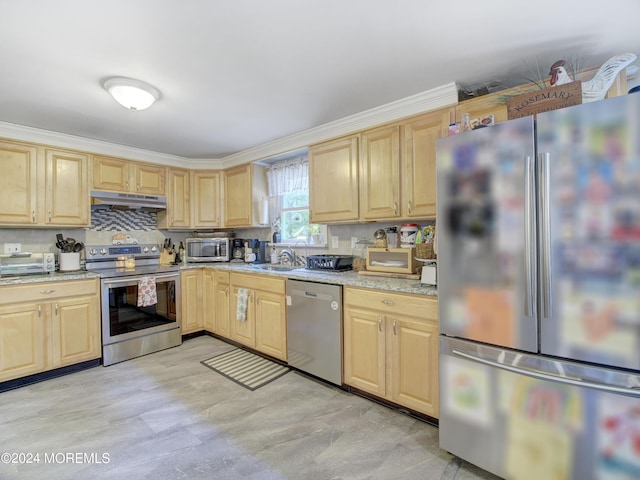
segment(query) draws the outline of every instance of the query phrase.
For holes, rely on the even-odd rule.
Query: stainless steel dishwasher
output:
[[[289,365],[295,368],[337,385],[342,385],[342,286],[287,279],[286,284],[286,298],[288,361]]]

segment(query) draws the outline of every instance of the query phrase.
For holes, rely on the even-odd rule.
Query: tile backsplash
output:
[[[143,210],[114,210],[110,208],[97,208],[93,207],[91,213],[91,219],[92,225],[89,231],[111,231],[116,232],[130,230],[152,231],[157,230],[156,223],[156,212]]]
[[[70,237],[89,245],[110,244],[113,235],[121,232],[136,238],[139,243],[149,243],[162,244],[168,236],[176,246],[191,235],[191,231],[180,232],[156,229],[156,212],[140,210],[115,210],[93,207],[92,212],[92,226],[88,228],[73,229],[49,228],[20,228],[0,227],[0,253],[4,252],[4,243],[20,243],[22,251],[58,253],[55,236],[59,232],[66,238]],[[310,246],[306,247],[298,246],[295,250],[307,250],[308,254],[322,253],[345,254],[352,254],[351,237],[373,239],[374,230],[396,225],[400,228],[401,222],[393,223],[367,223],[332,225],[328,226],[328,237],[338,236],[338,248],[330,248],[331,242],[328,242],[329,247]],[[262,240],[270,240],[271,232],[269,228],[251,228],[249,229],[237,229],[235,233],[237,238],[256,238]],[[421,226],[433,223],[432,221],[417,222]]]

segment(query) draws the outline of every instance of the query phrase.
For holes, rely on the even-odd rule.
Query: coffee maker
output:
[[[231,262],[244,262],[245,252],[244,243],[243,239],[236,238],[232,240],[231,257]]]
[[[267,263],[266,256],[266,248],[269,242],[267,241],[261,241],[257,239],[244,239],[244,261],[247,263],[254,263],[258,264],[263,263]]]
[[[258,249],[256,253],[256,263],[269,263],[271,259],[267,259],[267,249],[269,242],[270,241],[264,241],[260,240],[258,243]]]

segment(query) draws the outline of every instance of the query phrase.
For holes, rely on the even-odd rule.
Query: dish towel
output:
[[[144,276],[139,279],[138,284],[138,291],[137,306],[142,307],[151,306],[157,304],[156,278],[152,276]]]
[[[238,288],[238,296],[236,314],[236,319],[242,322],[246,321],[246,315],[248,300],[249,290],[245,288]]]

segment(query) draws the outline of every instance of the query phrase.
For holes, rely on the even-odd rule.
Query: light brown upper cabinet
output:
[[[196,228],[211,228],[222,226],[220,200],[221,195],[220,188],[220,172],[214,171],[191,171],[192,207],[192,226]]]
[[[60,226],[83,227],[90,225],[90,213],[88,183],[89,162],[87,154],[59,149],[47,149],[43,147],[16,142],[0,141],[0,159],[5,169],[0,178],[0,224],[20,226]]]
[[[400,213],[400,125],[392,125],[363,132],[360,138],[360,181],[359,185],[360,197],[360,218],[367,220],[371,220],[398,217]]]
[[[122,159],[100,156],[94,156],[93,163],[93,189],[100,190],[133,193],[151,195],[164,196],[166,192],[165,185],[166,167],[157,165],[132,162]]]
[[[358,154],[359,134],[334,140],[311,146],[308,151],[309,165],[309,191],[310,219],[312,223],[319,223],[342,222],[358,220],[359,216],[358,169]]]
[[[168,171],[167,206],[166,210],[161,210],[157,212],[157,227],[163,229],[177,229],[188,228],[191,226],[190,195],[190,172],[187,170],[170,168]]]
[[[435,218],[436,212],[435,163],[436,139],[447,134],[450,121],[454,114],[454,107],[431,112],[395,123],[364,131],[359,134],[309,147],[310,196],[311,221],[321,223],[428,218]]]
[[[436,214],[436,139],[447,135],[450,115],[454,108],[447,108],[422,115],[406,121],[401,125],[402,137],[401,166],[402,189],[401,200],[401,218],[435,218]]]
[[[87,154],[63,150],[46,149],[46,185],[45,190],[46,198],[44,223],[48,225],[71,226],[90,226],[90,194],[88,186],[89,170],[89,158]]]
[[[0,160],[4,168],[3,175],[0,175],[0,223],[7,225],[32,225],[36,223],[39,215],[37,201],[37,197],[44,185],[44,175],[38,172],[40,164],[39,160],[39,151],[36,146],[4,141],[0,141]]]
[[[223,222],[225,227],[246,227],[257,226],[259,218],[258,212],[260,204],[267,194],[266,179],[266,174],[264,166],[253,164],[246,164],[223,171],[224,184],[223,193],[224,218]]]

